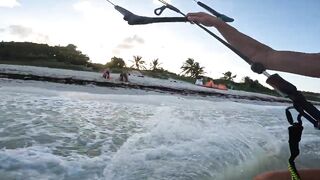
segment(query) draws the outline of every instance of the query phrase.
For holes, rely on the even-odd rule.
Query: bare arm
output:
[[[252,61],[261,63],[268,69],[293,73],[303,75],[314,77],[320,77],[320,53],[307,53],[287,51],[277,51],[238,31],[238,30],[217,18],[212,16],[205,13],[189,13],[188,16],[189,20],[200,23],[207,26],[214,26],[230,44],[252,60]]]
[[[291,176],[288,171],[272,171],[274,172],[270,172],[262,174],[261,174],[255,177],[254,180],[290,180],[291,178]],[[311,180],[315,180],[319,179],[320,171],[320,169],[305,169],[303,170],[298,170],[301,177],[301,179]]]

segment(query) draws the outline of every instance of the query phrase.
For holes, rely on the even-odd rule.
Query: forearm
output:
[[[268,69],[279,71],[283,71],[298,74],[303,75],[320,78],[320,53],[304,53],[300,52],[284,51],[272,51],[274,52],[270,52],[266,58],[271,59],[272,59],[272,63],[270,63],[270,68]]]
[[[217,29],[227,41],[229,43],[238,50],[254,62],[258,62],[264,64],[268,69],[271,62],[268,62],[266,58],[260,58],[262,57],[266,57],[273,49],[266,45],[261,43],[258,41],[240,32],[236,29],[228,24],[224,22],[219,20],[220,21],[216,21],[215,25],[214,25]]]
[[[275,172],[270,172],[259,175],[254,178],[254,180],[276,180],[291,179],[291,176],[288,171],[273,171]],[[320,169],[307,169],[303,170],[299,170],[299,174],[300,172],[301,179],[314,180],[315,180],[319,179],[320,171]]]
[[[228,24],[221,21],[216,21],[216,24],[214,25],[226,40],[233,46],[241,52],[248,57],[254,62],[258,62],[264,65],[267,69],[287,72],[299,74],[314,77],[320,77],[320,53],[306,53],[286,51],[277,51],[265,45],[242,33]]]

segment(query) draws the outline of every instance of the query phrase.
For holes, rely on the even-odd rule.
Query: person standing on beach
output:
[[[313,77],[320,78],[320,53],[308,53],[289,51],[277,51],[266,45],[240,32],[236,29],[218,18],[203,12],[196,13],[191,13],[187,14],[188,20],[199,23],[206,26],[211,27],[215,27],[230,44],[245,55],[254,62],[263,64],[267,69],[286,72],[302,75]],[[255,180],[279,180],[290,179],[290,175],[288,171],[280,171],[278,172],[270,172],[259,175],[255,177]],[[315,180],[319,179],[320,175],[320,169],[312,169],[308,170],[299,170],[302,179],[311,180]]]
[[[120,74],[120,81],[127,82],[129,82],[128,77],[128,73],[126,71],[122,71]]]
[[[109,69],[105,69],[103,72],[103,77],[106,79],[110,79],[110,73]]]

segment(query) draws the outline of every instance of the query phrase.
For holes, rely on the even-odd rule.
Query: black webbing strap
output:
[[[292,116],[289,110],[293,108],[294,107],[290,107],[286,109],[286,113],[288,121],[291,125],[288,129],[289,135],[289,146],[291,155],[289,159],[289,162],[288,167],[291,177],[292,180],[301,180],[301,179],[294,162],[296,158],[299,154],[300,153],[299,146],[299,142],[300,144],[303,129],[301,117],[303,116],[300,113],[297,118],[298,122],[294,124]]]

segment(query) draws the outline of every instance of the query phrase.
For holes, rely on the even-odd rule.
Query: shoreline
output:
[[[99,73],[75,71],[49,68],[42,68],[29,66],[7,65],[0,65],[0,79],[8,79],[28,81],[35,81],[57,83],[61,84],[78,85],[84,86],[88,85],[92,85],[97,87],[118,88],[133,90],[154,91],[152,92],[175,94],[187,96],[187,95],[196,96],[226,98],[228,99],[256,101],[286,103],[292,103],[289,99],[262,94],[238,91],[231,90],[225,91],[203,87],[188,83],[175,80],[165,80],[146,77],[136,77],[132,75],[128,77],[130,82],[126,83],[113,79],[109,80],[103,79]],[[113,74],[113,76],[117,76],[119,74]],[[54,71],[56,72],[49,72]]]
[[[199,91],[184,89],[177,89],[169,87],[161,86],[144,85],[128,83],[124,83],[102,82],[89,80],[85,80],[73,78],[67,78],[51,77],[32,75],[13,74],[7,73],[0,73],[0,78],[29,81],[38,81],[56,83],[74,85],[92,85],[100,87],[123,88],[135,89],[144,90],[167,93],[183,95],[190,95],[211,96],[229,98],[238,99],[253,100],[257,100],[271,102],[279,102],[286,103],[290,102],[289,100],[273,99],[266,98],[255,96],[247,96],[237,95],[225,94],[217,92],[211,92]]]

